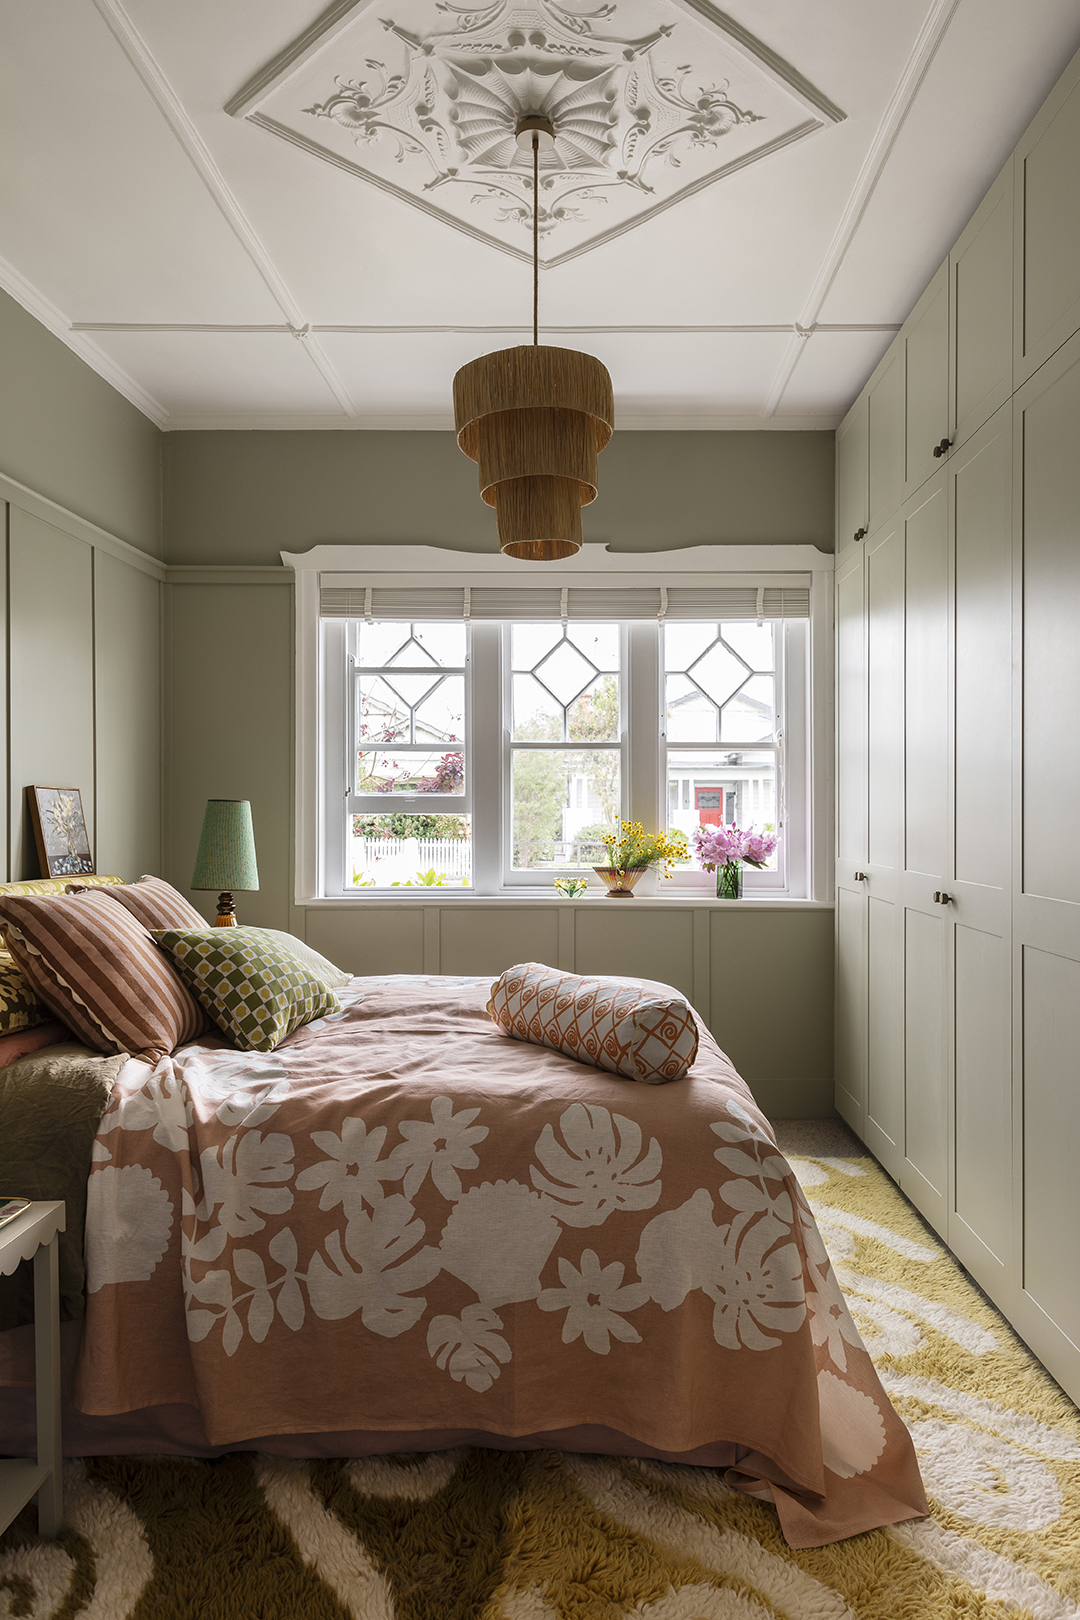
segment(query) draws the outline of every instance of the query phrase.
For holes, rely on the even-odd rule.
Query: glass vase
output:
[[[743,870],[741,861],[730,861],[716,867],[716,894],[718,899],[735,900],[742,898],[743,890]]]

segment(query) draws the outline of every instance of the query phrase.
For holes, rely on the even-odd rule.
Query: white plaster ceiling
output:
[[[531,337],[531,178],[508,138],[517,111],[548,109],[561,133],[541,176],[541,340],[589,350],[610,367],[621,428],[834,427],[1080,41],[1077,0],[726,0],[578,0],[340,0],[33,0],[0,0],[0,284],[164,428],[449,428],[451,378],[466,359]]]

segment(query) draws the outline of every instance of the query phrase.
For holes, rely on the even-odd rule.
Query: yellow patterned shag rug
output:
[[[0,1615],[44,1620],[569,1620],[1062,1620],[1080,1616],[1080,1416],[870,1159],[793,1159],[813,1205],[850,1304],[892,1399],[914,1433],[934,1516],[809,1552],[788,1549],[771,1508],[728,1490],[710,1470],[551,1452],[518,1454],[484,1450],[311,1464],[240,1453],[217,1462],[115,1458],[67,1465],[64,1531],[55,1544],[38,1540],[31,1508],[0,1539]]]

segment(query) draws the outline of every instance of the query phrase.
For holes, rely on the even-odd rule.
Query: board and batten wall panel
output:
[[[1080,1347],[1080,1268],[1076,1240],[1080,1225],[1080,1089],[1077,1085],[1077,1054],[1080,1049],[1080,961],[1027,946],[1023,951],[1024,1095],[1024,1193],[1023,1292],[1076,1347]]]
[[[293,608],[290,584],[169,584],[166,624],[168,678],[167,725],[167,859],[169,880],[209,919],[214,915],[216,896],[188,888],[208,798],[250,799],[260,883],[258,892],[236,894],[237,913],[241,923],[288,929],[291,919],[293,765]]]
[[[163,586],[156,578],[99,550],[94,560],[97,843],[95,857],[98,872],[117,872],[129,878],[158,871],[161,855],[163,745],[161,659]]]
[[[10,644],[8,706],[9,766],[6,802],[10,825],[6,875],[14,880],[38,876],[38,857],[27,805],[27,785],[76,786],[80,791],[96,870],[130,878],[161,870],[161,792],[163,749],[161,727],[161,583],[154,575],[12,504],[9,508],[8,596],[3,623]]]
[[[38,860],[25,789],[30,784],[79,787],[92,852],[96,852],[93,555],[90,546],[14,506],[10,513],[9,552],[9,735],[10,875],[14,879],[38,875]]]

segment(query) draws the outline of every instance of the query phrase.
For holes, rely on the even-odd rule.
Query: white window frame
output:
[[[783,755],[777,783],[787,802],[781,866],[776,874],[745,868],[745,893],[763,898],[832,899],[832,556],[809,546],[698,547],[659,553],[612,554],[601,545],[586,545],[576,557],[560,564],[527,564],[505,558],[414,546],[320,546],[305,554],[280,553],[296,577],[295,903],[394,904],[402,891],[345,889],[343,807],[348,791],[345,620],[319,620],[320,588],[328,583],[362,593],[369,589],[481,586],[618,588],[650,585],[810,585],[810,619],[780,621],[777,630],[787,677],[778,683]],[[508,740],[502,706],[507,673],[498,621],[470,623],[470,672],[497,659],[498,680],[465,681],[470,761],[466,794],[454,808],[473,817],[473,883],[469,889],[439,889],[439,904],[502,895],[551,896],[554,871],[512,873],[502,865],[509,832]],[[666,822],[660,629],[656,621],[632,620],[625,624],[623,815],[657,828]],[[713,894],[714,878],[697,870],[678,873],[664,886],[665,898],[706,902]],[[412,806],[412,798],[394,795],[394,810]]]

